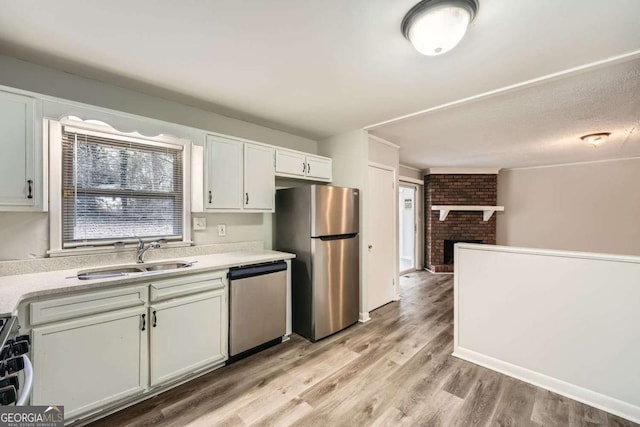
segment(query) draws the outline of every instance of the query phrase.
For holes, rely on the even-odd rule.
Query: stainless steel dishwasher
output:
[[[273,263],[231,268],[228,274],[230,285],[230,296],[229,309],[230,313],[229,330],[229,355],[231,359],[262,345],[281,338],[286,334],[286,304],[287,264],[283,261]]]

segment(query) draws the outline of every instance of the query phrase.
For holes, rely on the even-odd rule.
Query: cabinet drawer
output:
[[[183,278],[164,280],[153,282],[150,287],[150,300],[154,302],[202,292],[217,289],[224,288],[227,282],[227,269],[205,274],[188,276]]]
[[[30,321],[32,325],[36,325],[74,318],[126,308],[144,305],[148,298],[148,291],[147,286],[132,286],[113,290],[98,291],[90,292],[74,296],[35,302],[30,304]]]

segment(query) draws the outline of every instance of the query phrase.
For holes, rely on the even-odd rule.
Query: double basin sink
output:
[[[192,266],[195,262],[177,261],[161,261],[163,262],[149,263],[140,263],[92,269],[79,271],[76,277],[81,280],[87,280],[104,278],[121,277],[146,273],[157,273],[179,269],[187,268]]]

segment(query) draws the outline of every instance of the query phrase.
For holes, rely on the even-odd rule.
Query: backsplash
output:
[[[0,262],[0,276],[35,273],[42,272],[78,268],[88,268],[106,265],[134,263],[135,259],[135,250],[129,249],[110,254],[97,254],[50,258],[41,258],[24,260],[6,261]],[[260,251],[264,249],[264,240],[232,243],[223,243],[185,247],[152,249],[145,254],[145,261],[151,261],[170,258],[187,258],[191,256],[196,256],[220,253],[243,251]]]

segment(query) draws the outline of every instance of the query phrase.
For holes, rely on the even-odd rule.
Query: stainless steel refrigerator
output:
[[[320,185],[313,185],[276,191],[276,249],[297,254],[292,263],[292,323],[293,331],[313,341],[326,337],[357,322],[359,309],[359,189]]]

